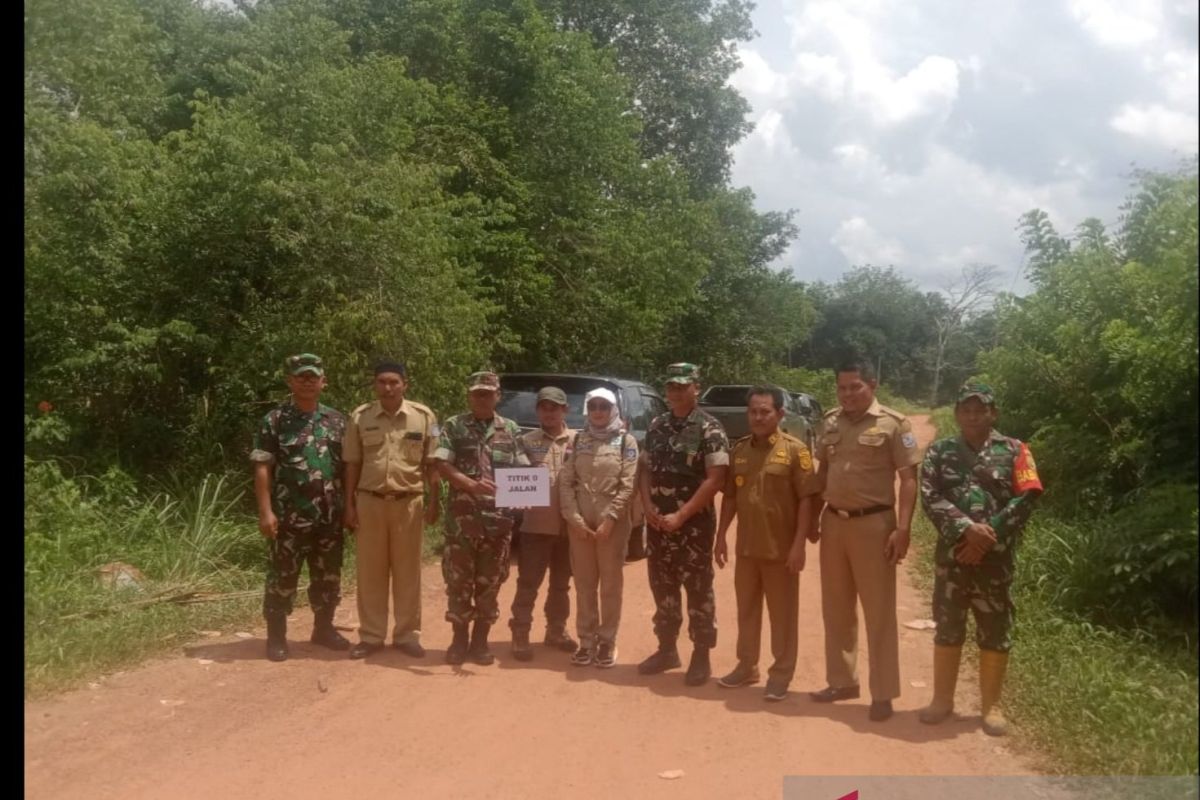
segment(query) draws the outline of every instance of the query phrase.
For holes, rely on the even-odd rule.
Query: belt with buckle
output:
[[[359,493],[368,494],[377,498],[384,499],[400,499],[422,495],[423,493],[419,491],[383,492],[373,491],[375,490],[359,489],[355,490]]]
[[[845,520],[893,510],[891,505],[877,505],[854,510],[846,510],[838,509],[827,504],[826,508]]]

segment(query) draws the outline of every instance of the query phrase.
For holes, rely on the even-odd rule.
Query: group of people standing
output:
[[[731,560],[727,530],[738,519],[734,574],[738,626],[736,667],[717,683],[731,689],[758,683],[763,603],[768,613],[772,657],[763,699],[785,700],[797,659],[799,574],[806,564],[806,544],[819,542],[827,687],[809,694],[816,703],[859,698],[857,603],[862,603],[868,648],[872,721],[886,721],[900,692],[895,569],[907,553],[919,482],[923,507],[939,531],[934,607],[936,621],[934,701],[919,716],[933,724],[950,716],[968,608],[977,622],[985,731],[999,735],[1007,727],[998,706],[1013,619],[1010,589],[1015,546],[1040,486],[1027,445],[996,433],[995,395],[984,384],[965,384],[954,407],[962,435],[937,442],[924,462],[908,419],[875,400],[876,376],[867,362],[850,362],[836,369],[839,406],[827,414],[816,454],[778,427],[785,413],[782,389],[753,386],[746,401],[751,434],[730,445],[721,424],[698,406],[700,369],[688,362],[669,365],[664,388],[669,411],[651,421],[642,450],[620,416],[617,396],[603,387],[585,395],[586,424],[577,432],[566,427],[567,396],[559,387],[545,386],[537,394],[538,429],[528,432],[496,413],[501,381],[493,371],[474,372],[466,382],[468,410],[439,424],[430,408],[406,399],[407,371],[399,361],[375,365],[374,400],[345,415],[318,402],[326,379],[320,358],[304,353],[284,361],[291,398],[262,418],[252,451],[261,530],[271,544],[264,610],[268,628],[267,657],[287,659],[286,627],[303,561],[309,564],[314,643],[363,658],[385,647],[389,596],[393,606],[392,646],[420,659],[422,527],[437,522],[442,480],[450,484],[442,565],[453,637],[445,656],[447,663],[492,664],[489,631],[499,619],[498,593],[508,574],[514,526],[520,523],[516,592],[511,611],[512,657],[523,662],[535,657],[530,638],[536,597],[548,574],[545,645],[571,652],[572,665],[615,666],[626,548],[637,500],[647,522],[647,560],[658,648],[637,665],[641,675],[682,667],[677,643],[686,607],[692,650],[684,682],[699,687],[711,678],[710,652],[717,642],[713,573]],[[549,472],[550,505],[517,512],[496,506],[496,468],[542,467]],[[331,623],[340,595],[343,528],[357,536],[359,642],[352,647]],[[576,642],[567,631],[572,577],[576,586]],[[720,519],[713,501],[723,492]]]

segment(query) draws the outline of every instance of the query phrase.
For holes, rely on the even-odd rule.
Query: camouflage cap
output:
[[[538,391],[536,401],[539,404],[544,401],[548,401],[563,406],[568,405],[567,397],[564,391],[558,387],[550,386],[546,386]]]
[[[479,371],[471,374],[468,379],[468,391],[485,390],[500,391],[500,381],[499,377],[496,373],[489,371]]]
[[[302,374],[313,374],[317,376],[324,376],[322,361],[319,356],[311,353],[303,353],[287,357],[284,362],[285,372],[290,376],[296,376]]]
[[[988,384],[977,381],[968,381],[961,386],[958,392],[956,400],[956,405],[961,403],[972,397],[977,397],[986,405],[991,406],[995,406],[995,399],[993,390]]]
[[[667,370],[667,376],[665,383],[670,384],[674,383],[679,384],[698,384],[700,380],[700,369],[697,365],[685,362],[681,362],[668,365]]]

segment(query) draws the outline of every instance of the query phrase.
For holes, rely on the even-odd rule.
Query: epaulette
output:
[[[899,421],[903,421],[907,419],[906,415],[889,407],[880,404],[878,407],[881,412]]]
[[[786,431],[780,430],[779,433],[781,438],[806,447],[804,441],[796,437],[790,433]]]
[[[429,416],[435,416],[431,408],[421,403],[415,401],[407,400],[407,402],[418,411]]]
[[[370,407],[374,403],[368,402],[360,405],[354,408],[351,413],[351,417],[355,417]]]
[[[825,412],[824,418],[829,418],[835,416],[841,412],[841,407],[837,406]]]

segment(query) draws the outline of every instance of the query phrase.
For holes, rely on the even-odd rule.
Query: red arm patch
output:
[[[1043,487],[1039,477],[1034,459],[1026,443],[1021,443],[1019,453],[1015,461],[1013,471],[1013,490],[1015,494],[1019,495],[1029,491],[1043,492]]]

